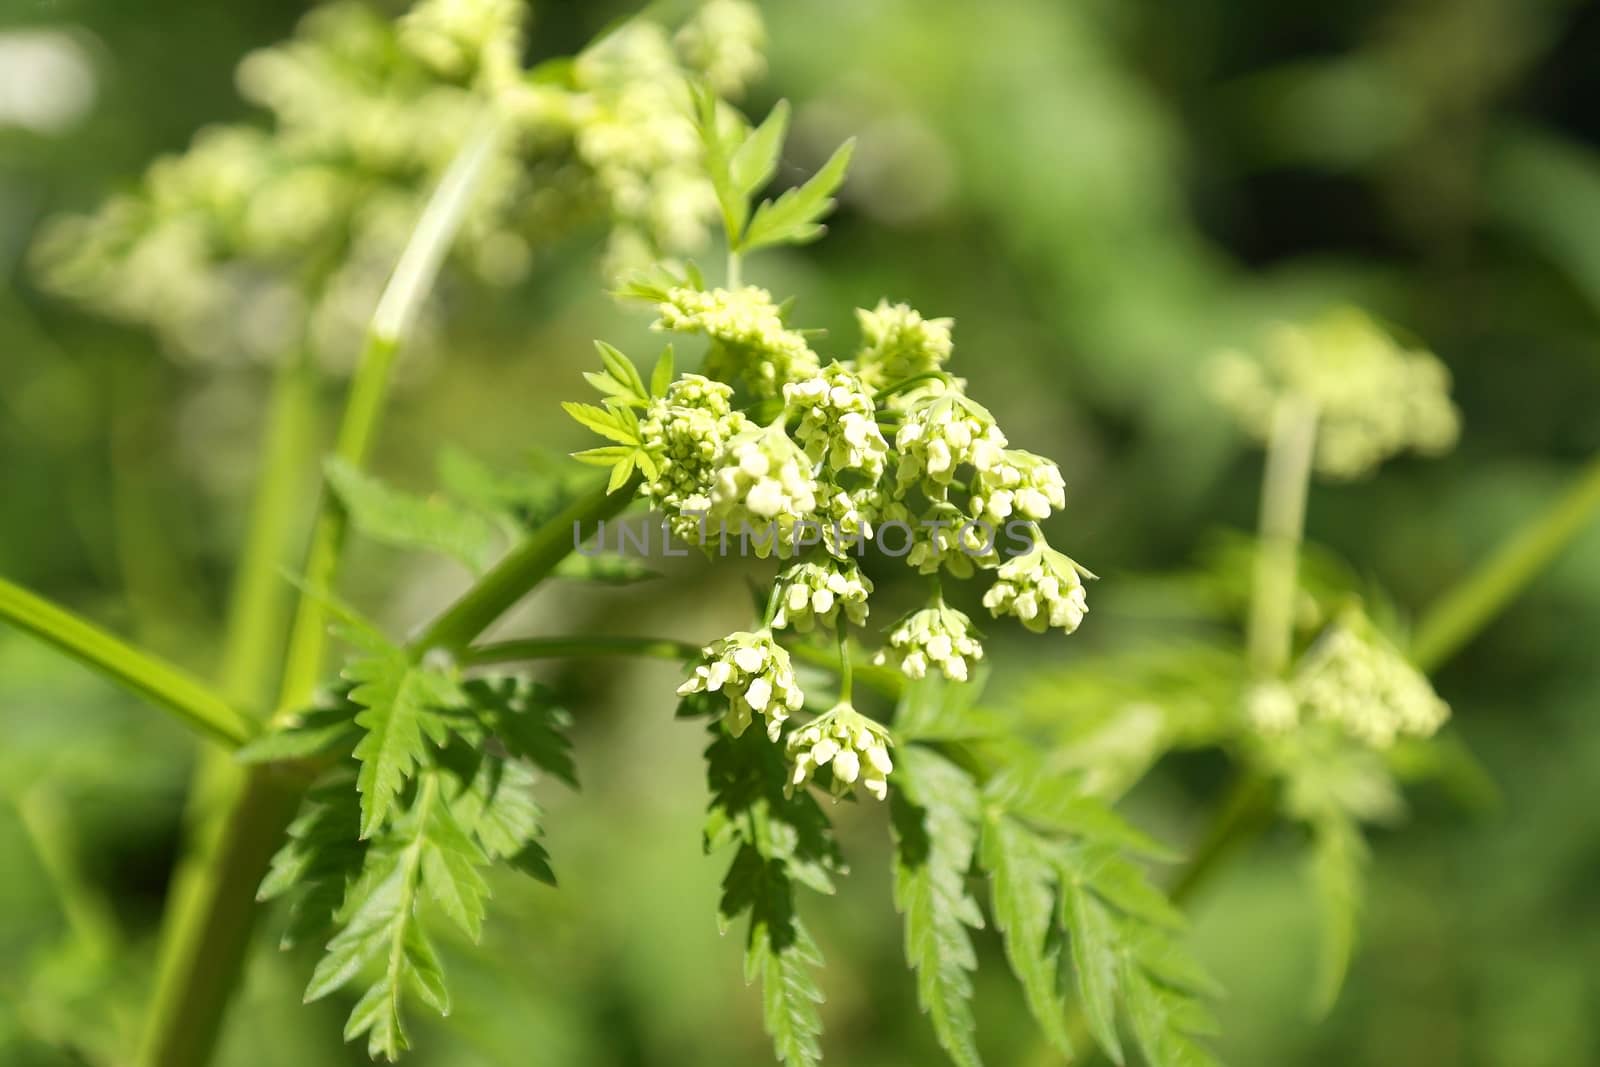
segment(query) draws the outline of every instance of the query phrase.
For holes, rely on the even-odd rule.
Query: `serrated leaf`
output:
[[[355,527],[363,536],[394,547],[434,551],[451,555],[478,573],[487,568],[503,543],[496,526],[481,514],[439,497],[422,497],[394,489],[343,461],[332,457],[326,465],[326,475]]]
[[[442,911],[474,941],[480,939],[488,887],[479,869],[487,864],[488,858],[481,847],[462,827],[448,804],[436,803],[432,808],[430,822],[424,835],[421,856],[421,880]]]
[[[984,819],[979,848],[980,863],[989,875],[992,887],[992,909],[1010,967],[1023,986],[1026,1003],[1049,1043],[1062,1055],[1070,1058],[1074,1052],[1064,1019],[1065,1004],[1060,992],[1059,951],[1051,939],[1056,913],[1057,878],[1048,844],[1017,821],[992,810]]]
[[[594,344],[600,356],[608,378],[615,388],[616,395],[643,403],[649,401],[649,394],[637,369],[631,360],[618,349],[604,341],[596,340]]]
[[[364,654],[351,659],[342,674],[351,683],[350,700],[362,708],[354,720],[365,732],[353,751],[361,765],[356,786],[362,797],[361,838],[371,838],[382,826],[394,807],[395,799],[427,752],[427,741],[443,745],[449,730],[445,712],[461,708],[465,699],[454,673],[417,662],[404,650],[364,630],[348,627],[344,632],[349,639],[363,647]]]
[[[475,678],[462,686],[463,701],[470,712],[504,747],[511,756],[525,760],[534,767],[565,782],[576,790],[578,783],[570,742],[564,731],[570,723],[570,715],[558,705],[550,689],[518,678]]]
[[[593,448],[573,453],[573,458],[587,465],[603,467],[610,467],[630,459],[637,450],[633,446],[613,445]]]
[[[894,902],[903,917],[907,964],[917,972],[918,1004],[929,1016],[938,1041],[958,1067],[982,1067],[974,1036],[976,1027],[971,1004],[977,959],[968,929],[983,927],[982,913],[965,886],[977,841],[978,790],[966,772],[926,748],[908,745],[898,752],[890,812],[896,840]]]
[[[1217,1060],[1204,1048],[1192,1039],[1194,1024],[1209,1021],[1203,1016],[1196,1018],[1194,1001],[1183,994],[1154,982],[1139,967],[1130,965],[1123,968],[1122,983],[1129,1017],[1136,1040],[1150,1067],[1220,1067]],[[1209,1030],[1209,1024],[1199,1029]]]
[[[1113,845],[1157,859],[1175,859],[1171,850],[1128,823],[1104,801],[1082,791],[1076,777],[1048,773],[1033,762],[1022,760],[1018,760],[985,784],[985,796],[1014,815],[1042,828]]]
[[[785,932],[753,918],[747,952],[746,979],[760,978],[762,990],[764,1028],[772,1040],[777,1060],[788,1067],[813,1067],[821,1062],[820,1036],[823,1025],[818,1007],[825,999],[813,976],[813,969],[824,964],[820,952],[804,927],[795,920]]]
[[[760,125],[745,138],[729,162],[730,180],[735,193],[747,199],[761,190],[771,179],[775,173],[788,126],[789,108],[787,101],[780,99]]]
[[[1087,887],[1105,902],[1125,914],[1143,922],[1176,930],[1186,926],[1186,920],[1161,891],[1151,884],[1144,870],[1113,847],[1104,843],[1088,841],[1064,846],[1060,854],[1066,878]]]
[[[1069,881],[1062,886],[1062,922],[1067,931],[1078,995],[1090,1033],[1115,1063],[1122,1064],[1124,1059],[1116,1024],[1119,958],[1117,929],[1112,917],[1098,899],[1085,888]]]
[[[627,485],[634,473],[636,460],[641,452],[635,451],[613,467],[611,471],[606,490],[607,494],[615,493]]]
[[[749,207],[748,196],[736,187],[730,169],[734,143],[744,138],[744,123],[730,112],[723,109],[715,93],[703,85],[691,85],[696,128],[700,135],[706,174],[718,202],[729,246],[735,247],[748,217]]]
[[[777,244],[800,244],[816,239],[824,232],[819,220],[827,215],[835,205],[833,194],[842,183],[854,148],[854,140],[845,142],[813,177],[800,187],[786,191],[775,201],[764,201],[756,210],[737,248],[742,253]]]
[[[652,371],[650,389],[652,397],[664,397],[674,378],[674,348],[669,344],[662,351]]]
[[[630,428],[619,410],[599,407],[594,405],[567,401],[562,401],[562,408],[573,419],[594,432],[608,439],[624,445],[637,446],[639,443],[636,430]]]
[[[279,944],[286,948],[326,932],[365,863],[367,845],[359,839],[360,807],[353,766],[347,764],[327,773],[307,793],[299,813],[288,828],[285,841],[274,856],[256,895],[259,901],[290,898],[289,918]]]

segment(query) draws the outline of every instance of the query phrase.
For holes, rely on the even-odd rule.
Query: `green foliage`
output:
[[[845,142],[813,176],[800,186],[785,191],[775,200],[764,200],[751,211],[751,201],[775,175],[788,127],[789,107],[781,100],[755,129],[703,87],[695,93],[697,124],[705,154],[706,169],[717,198],[730,251],[738,255],[781,244],[799,245],[815,240],[825,231],[820,221],[836,206],[833,196],[843,181],[855,146],[853,140]]]
[[[795,911],[794,892],[797,884],[831,894],[834,875],[844,867],[827,818],[809,792],[785,792],[788,770],[780,748],[752,729],[734,739],[718,721],[709,726],[714,738],[706,752],[711,802],[704,833],[707,852],[732,845],[736,851],[723,885],[718,918],[724,929],[748,913],[745,970],[747,981],[761,981],[764,1023],[779,1060],[791,1067],[810,1067],[820,1062],[821,993],[814,972],[824,961]]]
[[[370,838],[384,826],[401,790],[427,756],[428,744],[445,745],[450,730],[449,716],[467,701],[454,669],[420,662],[407,650],[391,642],[376,630],[359,624],[345,628],[344,635],[360,651],[343,669],[343,677],[352,684],[350,700],[361,708],[354,719],[364,732],[353,753],[360,766],[356,787],[362,796],[361,837]]]
[[[585,372],[585,378],[603,394],[602,406],[564,401],[562,407],[575,421],[617,444],[583,450],[573,455],[580,463],[610,469],[607,492],[615,492],[627,484],[637,468],[652,479],[659,474],[655,461],[644,446],[636,408],[645,408],[652,398],[663,394],[671,378],[672,358],[670,346],[662,355],[652,376],[652,384],[648,389],[631,360],[611,345],[597,340],[596,345],[602,360],[604,372]]]
[[[1124,1062],[1116,1017],[1121,1009],[1146,1060],[1154,1067],[1188,1067],[1216,1062],[1194,1039],[1214,1032],[1215,1022],[1201,997],[1216,993],[1214,984],[1178,941],[1184,919],[1129,854],[1158,855],[1165,851],[1100,802],[1076,790],[1070,780],[1046,777],[1022,761],[984,788],[979,863],[992,880],[994,919],[1030,1008],[1048,1040],[1065,1056],[1075,1055],[1065,1017],[1063,948],[1069,954],[1073,979],[1088,1032],[1113,1060]]]
[[[975,830],[980,802],[978,791],[967,774],[929,748],[905,746],[896,770],[891,805],[895,840],[894,901],[904,920],[906,962],[917,971],[918,1004],[929,1016],[940,1044],[958,1067],[980,1067],[971,1002],[973,991],[971,975],[978,965],[969,930],[984,926],[982,912],[966,886],[977,842]]]
[[[357,531],[372,539],[398,547],[419,549],[446,554],[458,559],[475,572],[484,571],[498,552],[501,538],[496,525],[480,513],[438,496],[420,497],[394,489],[341,460],[331,457],[325,466],[326,475]]]

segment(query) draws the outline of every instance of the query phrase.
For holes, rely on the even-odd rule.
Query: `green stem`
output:
[[[211,738],[235,749],[254,736],[255,725],[204,683],[168,662],[136,649],[94,625],[0,577],[0,618],[52,645],[97,672],[147,698]]]
[[[263,457],[252,496],[244,550],[234,578],[218,681],[221,691],[242,707],[261,708],[273,683],[289,605],[289,585],[283,577],[301,518],[301,484],[310,466],[316,426],[316,374],[308,353],[301,351],[282,361],[276,370],[262,437]],[[186,948],[204,935],[199,925],[208,913],[209,873],[222,846],[229,813],[246,786],[247,769],[223,753],[202,752],[191,779],[185,814],[185,848],[170,882],[161,928],[151,1019],[169,1017],[159,1006],[178,992]],[[153,1031],[144,1036],[152,1045],[162,1039]]]
[[[461,666],[483,666],[540,659],[626,656],[681,661],[696,659],[701,653],[701,647],[694,643],[665,639],[602,635],[596,636],[575,636],[527,638],[471,646],[462,653],[460,660]]]
[[[220,686],[229,699],[247,707],[260,707],[273,683],[282,636],[288,615],[290,586],[283,577],[301,514],[299,502],[306,472],[312,461],[316,406],[316,373],[308,354],[299,352],[280,365],[275,374],[262,440],[264,456],[250,505],[250,521],[230,596],[225,638],[219,671]]]
[[[268,766],[251,768],[222,823],[215,848],[205,869],[197,876],[182,921],[172,928],[175,939],[161,985],[157,989],[138,1062],[146,1067],[198,1067],[209,1062],[245,957],[257,908],[256,891],[300,801],[304,782],[282,770]]]
[[[851,703],[853,686],[853,663],[845,627],[841,620],[838,630],[839,682],[839,702],[846,704]]]
[[[228,813],[220,847],[197,878],[193,907],[172,950],[170,972],[153,1005],[141,1062],[149,1067],[201,1067],[209,1061],[247,952],[256,914],[255,891],[297,807],[305,782],[284,777],[282,768],[253,767]],[[499,122],[489,117],[468,138],[433,192],[378,304],[352,384],[337,437],[335,455],[356,467],[364,466],[386,400],[394,358],[456,234],[498,136]],[[299,603],[291,633],[273,723],[284,721],[301,711],[313,697],[322,672],[327,623],[325,598],[336,578],[346,530],[347,518],[330,492],[322,492]]]
[[[1250,666],[1257,677],[1270,678],[1280,676],[1288,665],[1292,648],[1294,607],[1298,589],[1297,574],[1312,459],[1316,435],[1317,412],[1313,402],[1293,395],[1281,399],[1274,414],[1265,467],[1259,522],[1259,542],[1247,637]]]
[[[334,456],[361,469],[368,458],[389,390],[394,359],[454,239],[499,134],[498,122],[488,120],[469,138],[441,180],[410,239],[376,309],[353,380],[336,441]],[[281,719],[294,714],[312,698],[321,679],[328,624],[327,596],[335,583],[349,518],[330,490],[324,489],[304,574],[304,586],[292,628],[276,716]]]
[[[730,291],[742,287],[742,258],[740,254],[730,248],[727,255],[726,286]]]
[[[599,487],[574,502],[507,555],[411,642],[412,651],[423,653],[437,648],[459,652],[540,582],[580,544],[594,534],[601,522],[620,513],[633,500],[636,479],[612,494]]]
[[[1411,649],[1412,660],[1425,672],[1431,672],[1475,637],[1491,620],[1589,524],[1600,507],[1600,457],[1595,457],[1561,497],[1504,543],[1487,561],[1435,604],[1418,625]]]

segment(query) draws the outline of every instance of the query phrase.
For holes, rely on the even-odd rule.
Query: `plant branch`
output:
[[[255,725],[203,682],[174,665],[135,648],[98,627],[0,577],[0,618],[52,645],[92,669],[170,711],[190,727],[231,748],[237,748],[254,736]]]
[[[409,644],[418,655],[434,649],[461,651],[538,584],[580,544],[595,533],[601,522],[620,513],[633,499],[638,476],[612,494],[599,487],[581,497],[531,535],[476,582]]]
[[[1265,464],[1259,523],[1259,542],[1247,636],[1250,666],[1259,678],[1279,677],[1288,665],[1292,647],[1294,606],[1298,590],[1297,574],[1317,421],[1316,406],[1308,400],[1291,394],[1280,401],[1274,415]]]
[[[255,891],[297,807],[305,782],[285,776],[282,768],[252,767],[228,814],[220,845],[196,880],[194,904],[172,945],[170,970],[153,1003],[141,1060],[148,1067],[202,1067],[211,1059],[223,1018],[245,959],[256,914]],[[337,436],[335,455],[356,467],[365,465],[387,397],[394,359],[455,236],[499,134],[498,120],[488,118],[468,137],[431,196],[374,313]],[[322,672],[327,628],[326,595],[335,582],[348,519],[330,491],[324,487],[286,657],[273,723],[296,715],[313,697]]]
[[[365,466],[388,393],[394,360],[455,237],[500,131],[497,121],[487,118],[462,147],[431,197],[387,285],[370,324],[338,432],[334,456],[357,468]],[[300,597],[287,654],[276,717],[292,715],[311,698],[321,678],[328,625],[326,595],[333,590],[349,520],[330,488],[324,488],[304,574],[305,590]]]
[[[1541,513],[1518,530],[1480,566],[1439,600],[1417,626],[1410,657],[1423,672],[1431,672],[1465,646],[1516,597],[1590,522],[1600,507],[1600,456],[1592,460],[1569,489]]]

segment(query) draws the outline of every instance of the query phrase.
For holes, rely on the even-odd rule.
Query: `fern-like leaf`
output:
[[[977,959],[968,928],[982,928],[982,913],[965,885],[976,847],[979,794],[968,773],[926,748],[909,744],[899,752],[891,812],[896,841],[894,893],[895,907],[903,914],[907,963],[916,970],[919,1005],[929,1015],[938,1041],[958,1067],[981,1067],[971,1003]]]
[[[448,735],[447,712],[461,707],[465,698],[454,672],[417,662],[410,654],[370,627],[350,624],[342,632],[362,652],[347,663],[342,676],[353,685],[349,698],[362,709],[354,719],[364,732],[353,753],[361,765],[356,786],[362,797],[361,838],[370,838],[381,828],[393,809],[397,795],[411,777],[427,750],[427,742],[443,745]]]
[[[1002,936],[1006,956],[1023,989],[1026,1003],[1050,1044],[1064,1056],[1073,1056],[1073,1048],[1064,1020],[1065,1005],[1060,990],[1059,941],[1052,936],[1056,914],[1057,874],[1046,843],[1015,819],[992,810],[985,817],[980,842],[980,861],[992,880],[994,921]]]

